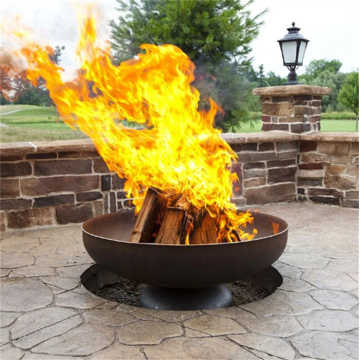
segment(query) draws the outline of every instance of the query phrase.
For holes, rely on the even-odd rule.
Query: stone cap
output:
[[[270,132],[238,133],[222,133],[221,136],[227,143],[231,145],[249,143],[285,142],[301,140],[304,141],[325,141],[341,142],[345,141],[350,142],[359,142],[359,132],[318,132],[307,134],[296,134],[283,131],[272,131]],[[84,139],[80,140],[69,140],[51,141],[0,143],[0,156],[6,156],[21,155],[37,153],[45,153],[61,151],[96,151],[95,146],[90,139]]]
[[[265,132],[243,133],[222,133],[221,137],[230,145],[249,143],[259,143],[278,142],[282,142],[295,141],[301,139],[299,134],[290,133],[285,131],[272,131],[270,132]]]
[[[0,156],[6,156],[21,155],[37,153],[46,153],[60,151],[66,152],[73,151],[94,151],[96,150],[95,146],[90,139],[78,139],[74,140],[69,140],[47,141],[25,142],[18,142],[0,143]]]
[[[252,94],[260,96],[276,96],[297,95],[327,95],[332,93],[332,89],[328,87],[324,87],[308,85],[287,85],[283,86],[277,86],[257,88],[253,89]]]
[[[300,140],[305,141],[319,141],[328,142],[326,141],[333,142],[359,142],[359,133],[357,132],[313,132],[315,133],[305,134],[301,134],[300,136]]]

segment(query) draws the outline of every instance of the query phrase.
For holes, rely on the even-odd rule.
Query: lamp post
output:
[[[303,60],[306,48],[309,41],[302,36],[299,32],[300,28],[296,27],[294,21],[291,28],[287,28],[288,32],[282,39],[278,40],[282,54],[283,60],[283,64],[291,71],[288,75],[288,82],[283,85],[294,85],[298,84],[297,79],[296,69],[303,64]]]

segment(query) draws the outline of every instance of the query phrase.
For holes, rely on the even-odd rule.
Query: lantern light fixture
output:
[[[294,21],[291,28],[287,28],[288,32],[282,39],[278,40],[282,54],[283,60],[283,65],[287,67],[291,71],[288,75],[288,82],[283,85],[294,85],[298,84],[296,70],[299,66],[303,65],[303,61],[305,53],[306,48],[309,40],[303,37],[299,32],[300,28],[296,27]]]

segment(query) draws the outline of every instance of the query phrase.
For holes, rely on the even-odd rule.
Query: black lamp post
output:
[[[303,60],[306,48],[309,41],[302,36],[299,32],[300,28],[296,27],[293,21],[292,27],[287,29],[289,33],[285,35],[282,39],[278,40],[281,50],[283,59],[283,63],[290,71],[288,77],[288,81],[285,85],[294,85],[298,84],[297,79],[296,69],[303,64]]]

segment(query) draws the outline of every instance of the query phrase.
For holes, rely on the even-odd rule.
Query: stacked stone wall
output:
[[[70,141],[2,144],[0,149],[1,161],[1,231],[44,226],[63,225],[82,222],[94,216],[130,208],[132,202],[125,197],[124,181],[109,170],[90,140],[74,140]],[[284,132],[265,132],[246,134],[224,134],[223,138],[227,141],[239,157],[238,162],[233,165],[233,170],[238,175],[239,181],[234,184],[232,201],[240,207],[276,202],[293,201],[302,201],[338,205],[350,207],[358,207],[358,146],[359,142],[357,133],[346,133],[292,134]]]
[[[341,205],[347,207],[359,207],[359,143],[356,135],[333,135],[313,134],[302,138],[300,146],[297,181],[298,201],[309,201],[317,203],[326,203],[336,205]]]
[[[317,86],[297,85],[291,86],[279,86],[253,89],[253,94],[259,96],[262,104],[262,120],[263,124],[262,131],[285,131],[291,133],[301,134],[321,131],[320,130],[322,95],[331,94],[331,89]]]
[[[295,96],[281,97],[262,97],[262,119],[263,123],[262,130],[267,131],[277,130],[286,131],[293,133],[302,133],[320,130],[321,110],[321,96],[305,95],[293,95]]]
[[[298,136],[284,133],[274,134],[258,133],[260,134],[249,134],[245,137],[234,138],[228,137],[224,134],[225,141],[228,141],[239,158],[235,168],[240,182],[234,184],[233,201],[240,206],[259,204],[263,204],[271,202],[292,201],[296,201],[296,179],[298,147]]]
[[[123,209],[131,206],[123,190],[124,180],[109,171],[105,163],[96,151],[91,141],[85,140],[71,141],[29,143],[3,144],[1,151],[1,230],[8,229],[26,228],[34,226],[42,226],[59,225],[82,222],[94,216]]]

